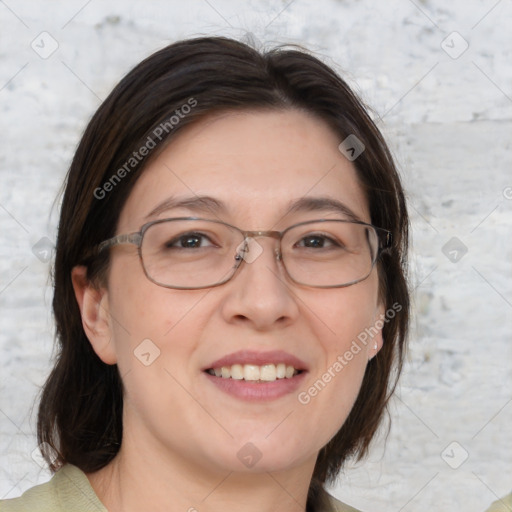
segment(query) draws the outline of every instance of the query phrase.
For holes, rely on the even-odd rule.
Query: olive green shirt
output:
[[[511,493],[506,496],[494,502],[491,506],[486,512],[512,512],[512,493]]]
[[[0,512],[108,512],[95,493],[86,475],[78,467],[69,464],[64,466],[53,476],[49,482],[33,487],[25,492],[21,497],[0,501]],[[331,508],[324,512],[359,512],[355,509],[350,507],[331,497],[330,502]]]

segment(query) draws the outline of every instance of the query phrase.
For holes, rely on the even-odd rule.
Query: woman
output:
[[[405,274],[409,222],[401,183],[384,140],[359,101],[340,77],[305,51],[278,49],[262,54],[237,41],[224,38],[201,38],[177,42],[147,58],[121,81],[89,122],[69,171],[60,218],[54,274],[54,310],[61,353],[44,387],[38,418],[38,436],[42,452],[55,475],[50,482],[27,491],[22,497],[2,502],[2,510],[214,511],[227,509],[320,511],[355,510],[327,495],[323,484],[333,482],[347,457],[363,458],[379,425],[401,369],[408,329],[409,297]]]

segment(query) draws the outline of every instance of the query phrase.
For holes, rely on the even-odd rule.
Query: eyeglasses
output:
[[[242,262],[251,263],[261,255],[263,248],[255,239],[261,237],[272,237],[280,243],[274,250],[276,259],[281,262],[289,278],[295,283],[311,287],[324,288],[346,287],[358,283],[369,276],[381,252],[391,247],[392,235],[390,231],[363,222],[343,220],[322,219],[303,222],[293,225],[282,231],[245,231],[221,221],[191,217],[182,217],[156,220],[143,225],[139,232],[119,235],[102,242],[98,247],[98,253],[119,244],[133,244],[137,246],[143,269],[148,279],[158,285],[169,288],[188,290],[219,286],[230,280],[241,266]]]

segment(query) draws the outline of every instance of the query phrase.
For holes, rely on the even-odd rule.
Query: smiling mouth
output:
[[[230,366],[224,366],[216,368],[210,368],[204,371],[209,374],[216,377],[224,379],[243,380],[258,383],[272,382],[281,379],[290,379],[302,373],[304,371],[284,363],[266,364],[262,365],[244,364],[234,364]]]

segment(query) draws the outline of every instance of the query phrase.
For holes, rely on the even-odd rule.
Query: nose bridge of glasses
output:
[[[256,231],[241,231],[244,237],[244,241],[247,242],[248,239],[255,241],[258,238],[272,238],[278,241],[279,245],[274,247],[274,254],[279,261],[281,258],[280,242],[282,238],[282,233],[278,231],[268,230],[266,231],[258,230]],[[263,251],[263,248],[260,249]]]

